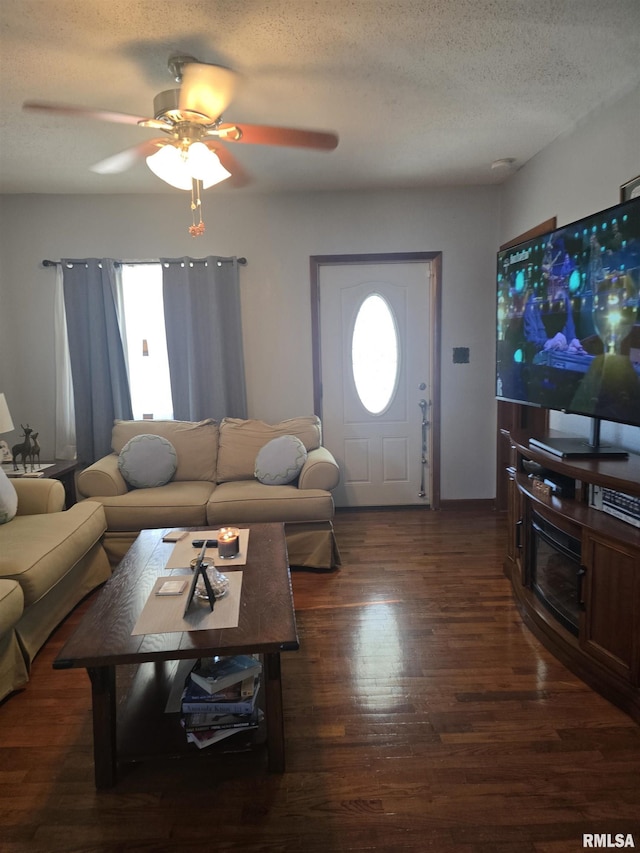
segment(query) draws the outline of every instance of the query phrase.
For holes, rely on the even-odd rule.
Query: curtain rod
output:
[[[116,261],[115,266],[128,265],[144,265],[161,263],[159,260],[151,260],[143,261]],[[45,259],[42,262],[42,266],[45,267],[60,266],[62,262]],[[217,258],[217,263],[229,263],[233,262],[234,258]],[[239,265],[247,265],[247,258],[241,257],[236,259]],[[193,262],[200,263],[204,263],[206,260],[200,259]],[[181,260],[176,259],[175,261],[171,261],[171,263],[181,263]],[[168,263],[166,260],[162,263]]]

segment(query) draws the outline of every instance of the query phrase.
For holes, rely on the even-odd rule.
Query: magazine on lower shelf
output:
[[[206,748],[232,736],[256,729],[259,725],[255,725],[241,729],[227,729],[208,731],[187,732],[187,741],[194,744],[200,749]]]
[[[228,729],[242,729],[252,727],[256,727],[260,721],[262,713],[259,708],[251,714],[246,715],[230,714],[188,713],[183,714],[181,721],[185,731],[189,732]]]

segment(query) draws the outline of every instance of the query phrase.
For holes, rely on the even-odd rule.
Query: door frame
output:
[[[322,386],[320,322],[320,274],[322,266],[335,265],[349,265],[430,262],[432,271],[430,316],[431,320],[430,351],[430,368],[431,404],[428,416],[430,421],[432,454],[431,465],[431,510],[440,510],[440,458],[441,454],[440,433],[441,411],[441,326],[442,294],[442,252],[401,252],[397,253],[382,253],[323,255],[310,256],[310,284],[314,412],[322,421]]]

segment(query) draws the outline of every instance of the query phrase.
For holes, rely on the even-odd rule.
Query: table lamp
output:
[[[0,393],[0,434],[6,433],[14,430],[14,425],[8,407],[4,393]],[[8,462],[12,461],[12,456],[9,448],[7,444],[4,440],[0,440],[0,461],[4,462]]]

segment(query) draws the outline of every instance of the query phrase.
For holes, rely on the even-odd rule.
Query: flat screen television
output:
[[[592,417],[591,439],[534,443],[559,456],[621,455],[618,450],[599,443],[599,426],[601,419],[640,427],[640,198],[634,198],[497,253],[497,349],[496,394],[498,399]]]

